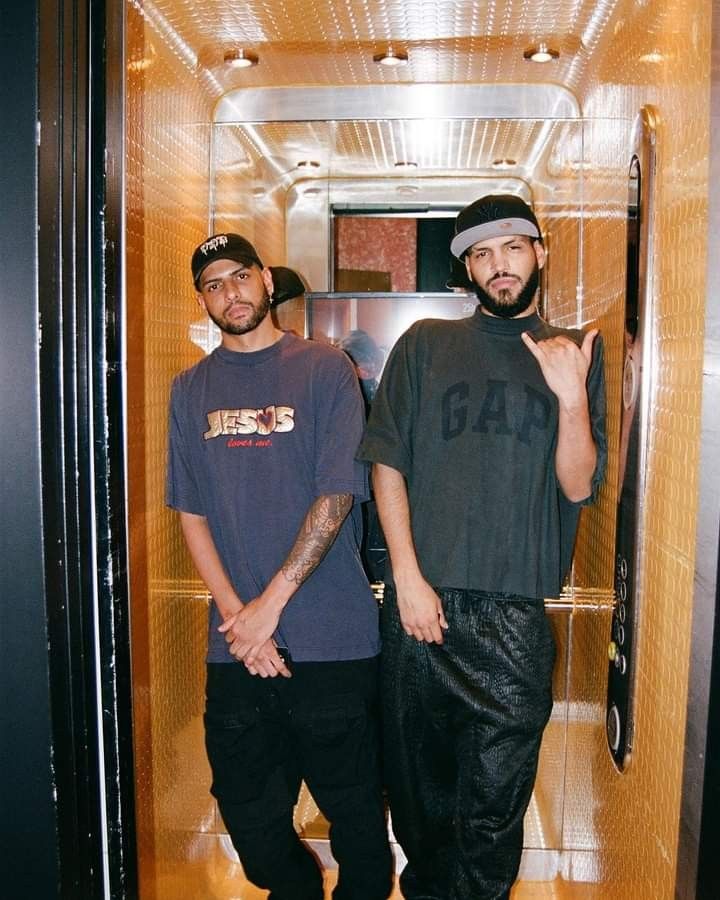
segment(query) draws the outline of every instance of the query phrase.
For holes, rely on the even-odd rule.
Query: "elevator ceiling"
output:
[[[601,56],[603,44],[623,25],[623,15],[645,4],[622,0],[540,0],[534,3],[493,0],[347,0],[340,2],[251,0],[234,4],[219,0],[131,0],[155,33],[197,75],[216,103],[215,173],[251,170],[263,190],[271,179],[286,189],[304,180],[412,177],[414,185],[438,178],[459,179],[470,175],[515,182],[517,190],[534,180],[571,175],[582,168],[581,130],[577,125],[584,81]],[[524,59],[526,49],[542,45],[558,51],[559,57],[543,65]],[[224,60],[230,52],[245,52],[257,58],[256,66],[232,69]],[[405,64],[387,68],[372,59],[385,51],[408,56]],[[311,169],[297,169],[302,160],[320,163]],[[402,173],[398,163],[414,164]]]

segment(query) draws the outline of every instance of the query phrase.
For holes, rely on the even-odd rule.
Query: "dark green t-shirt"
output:
[[[558,423],[558,404],[535,359],[519,337],[528,330],[537,341],[561,333],[581,344],[584,332],[551,327],[536,315],[515,320],[489,317],[478,309],[471,318],[455,321],[427,319],[414,324],[397,342],[388,360],[359,452],[359,459],[382,463],[403,472],[408,486],[413,536],[423,576],[436,587],[503,592],[531,598],[557,597],[569,564],[581,505],[566,500],[558,484],[554,463]],[[591,502],[603,477],[607,456],[602,342],[597,337],[587,384],[593,434],[598,452],[592,495],[582,503]]]

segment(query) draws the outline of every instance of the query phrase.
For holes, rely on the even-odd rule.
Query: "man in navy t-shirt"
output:
[[[276,900],[321,900],[323,892],[321,871],[293,829],[293,810],[303,778],[331,826],[331,846],[340,868],[335,897],[345,900],[385,900],[391,890],[391,860],[384,817],[376,741],[378,611],[359,557],[359,502],[368,497],[366,468],[354,459],[364,422],[362,399],[353,367],[343,352],[278,330],[269,315],[273,287],[272,272],[263,266],[253,245],[237,234],[217,234],[202,243],[193,254],[191,266],[198,302],[222,332],[222,346],[174,381],[171,404],[167,502],[180,513],[181,526],[193,561],[213,598],[210,613],[207,669],[206,744],[213,777],[212,791],[248,877]]]

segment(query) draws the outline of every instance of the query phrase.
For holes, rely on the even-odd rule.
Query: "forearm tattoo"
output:
[[[316,568],[329,549],[352,505],[353,494],[322,495],[313,503],[306,516],[294,545],[282,567],[282,571],[286,579],[300,586]]]

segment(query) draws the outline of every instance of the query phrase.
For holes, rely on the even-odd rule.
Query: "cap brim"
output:
[[[527,236],[536,239],[540,238],[539,229],[530,221],[523,218],[507,218],[481,224],[461,232],[452,239],[450,247],[452,254],[459,259],[462,259],[467,250],[475,244],[481,241],[497,237],[519,235]]]
[[[222,259],[228,260],[239,263],[249,268],[253,265],[257,265],[261,269],[263,268],[262,264],[258,258],[250,255],[232,251],[218,253],[211,258],[207,259],[194,277],[194,286],[199,289],[199,282],[202,275],[206,268],[212,263]]]

